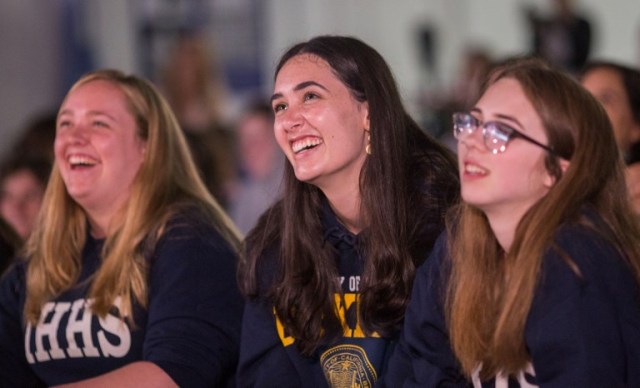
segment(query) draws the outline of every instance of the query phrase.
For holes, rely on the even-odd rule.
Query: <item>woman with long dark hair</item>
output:
[[[285,53],[277,67],[272,104],[275,114],[275,136],[288,160],[285,170],[283,198],[267,211],[247,238],[248,252],[239,273],[241,287],[248,300],[244,314],[238,382],[240,386],[300,386],[323,385],[342,386],[348,381],[371,386],[385,370],[385,364],[403,319],[416,268],[425,258],[443,227],[445,211],[457,200],[458,181],[454,160],[449,152],[421,130],[404,109],[391,71],[379,53],[361,41],[351,37],[321,36],[294,46]]]

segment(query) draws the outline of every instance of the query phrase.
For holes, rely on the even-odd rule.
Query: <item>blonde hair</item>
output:
[[[102,70],[86,74],[71,87],[69,94],[87,83],[99,80],[109,82],[120,88],[126,98],[127,106],[136,121],[139,137],[147,143],[143,162],[132,184],[130,198],[116,216],[106,238],[102,252],[103,262],[95,274],[87,298],[93,299],[92,310],[100,316],[105,316],[117,297],[122,297],[120,312],[122,317],[132,317],[133,300],[143,306],[147,305],[147,255],[161,236],[170,217],[188,204],[195,204],[237,252],[241,235],[217,202],[206,189],[198,174],[181,130],[174,115],[165,100],[148,81],[113,70]],[[69,196],[57,166],[54,164],[49,183],[45,192],[39,221],[26,246],[28,265],[26,279],[27,295],[24,313],[27,321],[36,324],[45,303],[71,287],[78,279],[81,267],[82,251],[87,235],[87,222],[83,209]]]
[[[622,159],[618,152],[612,130],[605,111],[591,95],[567,75],[549,68],[537,61],[524,60],[506,64],[496,72],[490,80],[490,84],[504,77],[517,80],[542,120],[551,147],[571,164],[562,174],[557,156],[548,155],[545,162],[547,170],[556,178],[556,183],[549,192],[528,210],[518,224],[510,251],[505,253],[500,247],[484,213],[468,204],[461,204],[448,228],[452,270],[447,292],[446,313],[452,347],[467,377],[481,364],[481,379],[488,379],[500,373],[514,374],[523,369],[530,360],[525,344],[524,331],[540,274],[544,251],[552,247],[554,235],[560,225],[569,222],[576,222],[596,230],[618,248],[640,283],[640,230],[631,212],[624,180]],[[605,227],[595,227],[581,212],[586,207],[593,209],[603,220]],[[565,252],[559,252],[579,277],[580,269]]]

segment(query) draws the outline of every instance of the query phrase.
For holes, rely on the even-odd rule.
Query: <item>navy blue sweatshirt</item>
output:
[[[148,309],[134,304],[134,325],[120,319],[116,304],[112,312],[102,319],[94,315],[88,307],[90,303],[86,298],[91,279],[101,262],[100,252],[104,241],[88,238],[82,253],[82,271],[78,282],[63,294],[44,305],[40,322],[36,327],[23,324],[23,308],[25,300],[25,273],[28,261],[14,266],[0,282],[0,385],[15,387],[63,384],[98,376],[136,361],[151,361],[162,369],[180,386],[189,387],[222,386],[227,381],[233,381],[239,348],[239,333],[243,303],[235,281],[236,256],[231,247],[212,226],[207,223],[181,217],[171,223],[148,259],[150,267],[148,277]]]
[[[543,258],[541,274],[525,329],[525,343],[531,358],[530,365],[515,378],[480,382],[475,375],[472,384],[478,387],[640,387],[640,307],[639,288],[629,267],[615,247],[596,232],[583,226],[563,226],[555,236],[557,247],[568,254],[579,268],[581,276],[576,275],[555,248],[547,250]],[[445,236],[441,236],[431,256],[418,271],[399,344],[396,348],[381,386],[398,387],[440,387],[467,386],[471,384],[460,374],[457,361],[450,347],[444,318],[443,301],[449,267]]]
[[[365,335],[358,321],[356,312],[360,278],[363,271],[364,260],[358,248],[358,237],[350,232],[339,222],[329,206],[325,204],[323,222],[325,233],[325,243],[333,245],[336,249],[336,263],[344,297],[344,301],[336,293],[336,306],[345,329],[342,337],[336,342],[318,349],[312,357],[303,356],[298,350],[293,337],[288,336],[285,330],[275,316],[274,307],[264,297],[246,301],[243,321],[240,359],[237,382],[239,387],[311,387],[342,386],[347,382],[370,388],[384,369],[396,338],[384,338]],[[267,290],[277,277],[277,253],[271,251],[261,261],[260,278],[261,290]]]

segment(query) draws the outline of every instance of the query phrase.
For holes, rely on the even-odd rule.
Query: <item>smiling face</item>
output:
[[[628,152],[629,148],[636,142],[640,141],[640,123],[635,122],[629,98],[625,89],[621,74],[612,68],[602,67],[592,69],[585,74],[581,82],[584,87],[603,105],[612,124],[616,141],[623,152]]]
[[[458,155],[461,178],[461,193],[464,201],[481,209],[490,219],[494,216],[509,218],[515,225],[522,216],[535,202],[546,194],[553,183],[553,179],[545,168],[546,151],[533,144],[518,138],[511,139],[503,153],[493,154],[487,150],[483,142],[481,128],[458,142]],[[541,119],[526,96],[520,84],[514,79],[504,78],[491,85],[470,112],[482,123],[489,121],[497,121],[518,130],[543,144],[548,143],[546,134]]]
[[[55,144],[55,160],[68,193],[87,213],[91,221],[100,223],[100,220],[110,220],[130,196],[131,185],[143,161],[145,143],[138,135],[138,130],[134,117],[127,108],[125,95],[115,84],[101,80],[93,80],[70,92],[59,111]],[[105,228],[109,225],[103,225],[92,225]]]
[[[292,58],[281,68],[276,78],[272,103],[275,113],[275,135],[279,145],[291,164],[298,180],[313,184],[325,192],[346,186],[357,187],[362,166],[366,157],[367,132],[369,128],[367,103],[357,101],[346,86],[337,77],[327,62],[314,55],[302,54]]]

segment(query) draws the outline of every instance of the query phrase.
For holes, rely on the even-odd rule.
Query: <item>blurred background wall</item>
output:
[[[223,112],[226,120],[234,120],[244,101],[257,95],[268,96],[271,90],[273,68],[279,56],[293,43],[320,34],[347,34],[359,37],[380,51],[392,67],[409,110],[420,120],[429,115],[430,102],[448,94],[461,75],[464,54],[471,48],[479,49],[494,59],[528,52],[531,48],[531,35],[527,15],[549,16],[554,12],[554,0],[152,0],[21,0],[0,2],[0,156],[8,152],[13,141],[33,117],[55,111],[69,86],[83,73],[96,68],[111,67],[143,75],[159,84],[169,51],[179,35],[195,31],[204,36],[211,55],[211,68],[218,73],[225,100]],[[640,62],[640,6],[637,0],[573,0],[574,11],[591,21],[592,30],[591,58],[605,58],[637,66]]]

